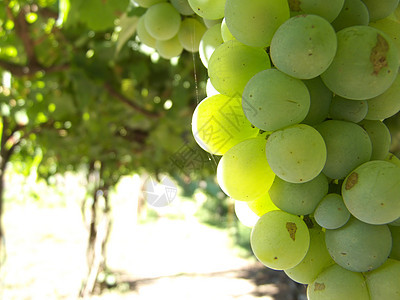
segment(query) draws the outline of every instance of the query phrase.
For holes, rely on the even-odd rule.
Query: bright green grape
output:
[[[391,252],[389,256],[390,258],[395,259],[400,261],[400,226],[389,226],[390,232],[391,230],[392,242],[392,247]]]
[[[173,39],[163,41],[159,40],[156,41],[156,47],[155,47],[160,56],[164,58],[165,59],[169,59],[173,57],[179,56],[182,52],[183,48],[178,38],[178,36],[176,36],[172,38]]]
[[[345,203],[351,214],[364,222],[371,224],[385,224],[393,221],[400,217],[400,203],[399,199],[400,191],[400,168],[389,162],[381,160],[377,160],[364,163],[349,174],[343,183],[342,188],[342,195]]]
[[[166,0],[134,0],[134,2],[136,2],[139,6],[143,7],[148,8],[154,5],[159,3],[166,2]]]
[[[333,93],[327,88],[323,82],[320,77],[317,77],[312,79],[303,81],[307,87],[309,91],[310,95],[310,107],[308,113],[306,117],[302,122],[302,123],[310,125],[314,125],[322,122],[328,117],[330,105],[333,95]]]
[[[337,32],[347,27],[359,25],[369,25],[369,13],[367,8],[365,4],[360,0],[346,0],[341,11],[337,17],[331,22],[332,26],[334,27]]]
[[[375,121],[371,120],[364,120],[358,124],[366,131],[369,136],[372,143],[372,149],[371,160],[384,160],[389,153],[391,142],[391,136],[389,130],[383,122],[376,120]]]
[[[200,16],[205,19],[215,20],[216,19],[220,19],[224,17],[224,9],[226,0],[188,0],[190,6],[194,12]]]
[[[273,37],[271,42],[270,51],[272,61],[279,70],[291,76],[301,79],[309,79],[317,77],[326,70],[331,63],[336,53],[337,42],[335,32],[330,23],[321,17],[314,15],[300,15],[289,19],[278,28]]]
[[[275,69],[267,69],[258,73],[250,79],[244,89],[242,98],[243,100],[243,109],[247,118],[252,124],[261,129],[267,131],[271,131],[299,123],[304,120],[308,112],[310,104],[310,96],[307,88],[301,80],[293,78]]]
[[[156,46],[156,39],[153,38],[148,32],[145,26],[145,23],[144,16],[143,16],[139,18],[136,29],[137,35],[140,41],[144,44],[150,47],[155,48]]]
[[[331,103],[330,107],[329,114],[332,119],[339,120],[347,121],[357,123],[364,119],[368,111],[368,105],[367,101],[358,101],[346,99],[339,96],[334,96]]]
[[[320,273],[325,269],[334,263],[327,250],[325,243],[325,234],[320,227],[314,227],[309,230],[310,236],[310,245],[307,253],[303,260],[299,264],[292,268],[283,271],[293,280],[300,283],[305,284],[311,284]]]
[[[256,48],[245,45],[235,40],[231,40],[217,47],[211,56],[208,65],[208,74],[214,87],[222,94],[233,96],[241,96],[244,88],[247,83],[254,75],[263,70],[270,68],[270,63],[268,55],[262,48]]]
[[[395,11],[395,10],[399,3],[399,0],[378,0],[380,1],[372,0],[362,0],[367,7],[369,12],[370,17],[370,21],[375,21],[380,20],[385,18]]]
[[[192,122],[192,132],[197,143],[205,150],[210,153],[218,155],[222,155],[235,145],[244,140],[256,136],[259,130],[254,128],[246,118],[241,108],[241,98],[232,98],[219,94],[207,98],[200,102],[193,113]]]
[[[370,300],[382,300],[387,299],[389,300],[400,299],[400,261],[392,259],[388,259],[382,266],[377,269],[370,272],[365,273],[364,275],[366,278],[366,282],[369,292]]]
[[[272,201],[268,193],[266,193],[266,194],[253,201],[250,201],[246,202],[248,206],[253,212],[259,216],[261,216],[270,211],[276,210],[280,210],[279,209]]]
[[[262,215],[253,228],[250,240],[253,252],[259,261],[270,268],[280,270],[291,268],[297,265],[305,256],[309,248],[310,240],[309,230],[304,222],[300,217],[281,211],[272,211]]]
[[[313,213],[318,204],[321,200],[328,192],[328,181],[325,175],[321,173],[313,179],[304,183],[292,183],[282,180],[277,175],[269,191],[269,196],[274,204],[281,209],[287,212],[298,215],[307,215]]]
[[[208,67],[208,63],[211,56],[217,47],[223,43],[222,37],[221,34],[221,28],[220,24],[215,24],[215,25],[209,28],[208,29],[204,34],[201,39],[199,46],[199,52],[200,58],[203,64],[207,69]]]
[[[310,126],[302,124],[298,124],[276,131],[269,136],[266,147],[266,156],[271,168],[277,176],[286,181],[294,183],[303,183],[311,180],[318,176],[324,167],[326,160],[326,148],[325,143],[321,135],[315,129]]]
[[[307,287],[307,294],[308,300],[337,300],[341,299],[345,300],[370,300],[369,294],[362,274],[347,270],[336,264],[334,264],[318,275],[314,282]]]
[[[341,179],[345,177],[355,168],[370,159],[372,151],[372,146],[371,141],[367,133],[358,125],[350,122],[335,120],[329,120],[314,126],[322,136],[326,144],[327,152],[327,156],[326,163],[323,169],[323,173],[328,177],[334,179]]]
[[[292,17],[301,14],[309,14],[321,16],[329,22],[331,22],[337,17],[341,10],[344,4],[344,0],[332,0],[328,1],[322,0],[288,0],[289,5]]]
[[[178,33],[181,23],[181,17],[178,11],[169,3],[160,3],[152,6],[147,10],[144,16],[144,22],[147,30],[150,35],[157,40],[168,40],[174,37]]]
[[[266,47],[270,45],[272,37],[280,25],[288,19],[290,15],[287,0],[254,0],[250,1],[236,0],[226,0],[225,11],[225,17],[228,28],[234,37],[241,42],[247,45],[255,47]]]
[[[193,15],[194,13],[188,2],[188,0],[171,0],[170,2],[181,15],[186,15],[184,16]]]
[[[223,191],[229,196],[237,200],[246,201],[252,201],[258,199],[267,193],[274,180],[275,175],[272,171],[265,156],[265,139],[261,137],[259,138],[253,138],[245,140],[234,146],[226,152],[218,163],[217,172],[217,176],[218,182]]]
[[[360,272],[366,272],[377,268],[385,262],[390,253],[392,245],[392,239],[390,231],[387,225],[373,225],[362,222],[355,218],[352,218],[343,226],[337,229],[331,230],[326,230],[326,245],[329,252],[334,261],[341,266],[351,271]]]
[[[350,217],[350,213],[346,207],[341,196],[337,194],[332,193],[325,196],[318,205],[314,213],[314,217],[317,223],[322,227],[328,229],[336,229],[346,224]]]
[[[366,26],[354,26],[343,29],[337,33],[337,39],[338,43],[336,55],[328,68],[321,76],[327,87],[340,96],[348,99],[361,100],[369,99],[378,96],[387,90],[395,80],[399,66],[399,61],[398,52],[393,41],[383,32],[372,27]]]
[[[227,28],[225,17],[222,21],[221,26],[221,33],[223,41],[226,42],[230,40],[235,39],[231,33],[228,27]]]
[[[365,118],[371,120],[380,120],[388,118],[396,114],[400,109],[400,101],[397,100],[400,98],[400,74],[398,74],[395,80],[391,86],[382,94],[376,97],[367,100],[368,104],[368,112]]]
[[[178,33],[178,37],[180,42],[184,49],[190,52],[194,53],[199,51],[199,45],[202,37],[207,29],[204,25],[194,18],[185,18],[182,22]]]

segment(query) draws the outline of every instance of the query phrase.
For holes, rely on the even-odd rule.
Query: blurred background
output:
[[[205,96],[207,73],[197,54],[185,52],[170,60],[161,59],[154,49],[142,45],[135,34],[138,19],[145,12],[129,0],[2,0],[0,4],[0,218],[0,299],[157,299],[162,297],[168,299],[305,299],[305,287],[294,283],[281,272],[269,270],[256,261],[249,246],[250,229],[237,220],[233,201],[224,195],[214,180],[218,158],[206,154],[194,141],[190,126],[193,109]]]

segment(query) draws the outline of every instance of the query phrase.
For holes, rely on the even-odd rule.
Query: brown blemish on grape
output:
[[[349,190],[357,184],[358,180],[358,173],[354,172],[347,178],[347,179],[345,187],[346,190]]]
[[[289,0],[288,2],[290,10],[293,11],[297,12],[301,11],[300,4],[301,6],[301,2],[298,0]]]
[[[275,257],[273,258],[276,260],[279,258]]]
[[[287,222],[286,224],[286,228],[289,233],[290,237],[293,241],[295,241],[295,237],[297,229],[297,225],[295,223],[291,222]]]
[[[387,57],[387,53],[389,50],[389,45],[385,38],[379,34],[377,34],[377,42],[375,46],[372,49],[370,56],[370,60],[373,65],[373,75],[378,75],[381,69],[388,66]]]
[[[325,289],[325,285],[324,283],[320,283],[316,282],[314,286],[314,291],[321,291]]]

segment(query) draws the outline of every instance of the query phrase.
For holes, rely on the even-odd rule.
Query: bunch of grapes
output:
[[[195,139],[203,149],[214,155],[222,156],[218,162],[217,178],[222,190],[238,204],[237,208],[246,209],[256,216],[250,239],[253,253],[266,267],[283,271],[295,281],[308,285],[307,294],[309,299],[370,299],[389,300],[400,299],[400,160],[390,152],[391,134],[383,121],[400,111],[400,11],[398,0],[250,0],[188,0],[188,4],[199,17],[219,21],[205,31],[199,43],[200,58],[208,70],[207,97],[199,103],[193,115],[192,128]]]

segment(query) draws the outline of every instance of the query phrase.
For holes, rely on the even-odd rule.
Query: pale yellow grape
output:
[[[200,41],[199,48],[199,52],[200,58],[203,64],[207,69],[208,67],[208,63],[211,56],[217,47],[221,45],[223,41],[221,34],[221,28],[220,24],[216,24],[211,27],[207,29],[207,30],[203,35]]]
[[[221,23],[221,33],[223,41],[226,42],[230,40],[235,39],[229,30],[229,28],[227,27],[225,18],[224,18]]]
[[[194,53],[199,51],[200,41],[207,29],[201,22],[194,18],[185,18],[182,22],[178,33],[178,37],[180,42],[184,49],[190,52]]]
[[[151,36],[148,32],[145,26],[145,23],[144,16],[143,16],[139,18],[137,25],[136,32],[137,30],[137,35],[140,41],[144,44],[150,47],[155,48],[156,46],[156,39]]]
[[[224,9],[226,0],[188,0],[190,6],[193,10],[194,12],[200,16],[205,19],[209,19],[213,20],[216,19],[220,19],[224,17]]]
[[[268,193],[267,193],[255,200],[246,202],[248,206],[256,215],[261,216],[270,211],[276,210],[280,210],[272,201]]]
[[[144,20],[146,28],[148,32],[151,36],[157,40],[167,40],[173,38],[178,32],[180,27],[181,21],[181,17],[178,11],[169,3],[160,3],[152,6],[148,9],[144,15]]]
[[[183,49],[183,48],[179,41],[178,36],[176,36],[172,38],[173,39],[162,41],[160,40],[156,41],[156,49],[162,58],[166,59],[170,59],[174,57],[178,56],[182,53]]]
[[[291,268],[297,265],[305,256],[309,248],[310,240],[309,230],[304,222],[300,217],[281,211],[271,211],[261,216],[253,228],[250,240],[253,252],[259,261],[269,268],[280,270]]]
[[[370,272],[364,273],[364,275],[366,278],[366,282],[369,292],[370,300],[391,300],[400,299],[400,261],[392,259],[388,259],[382,266],[377,269]]]

